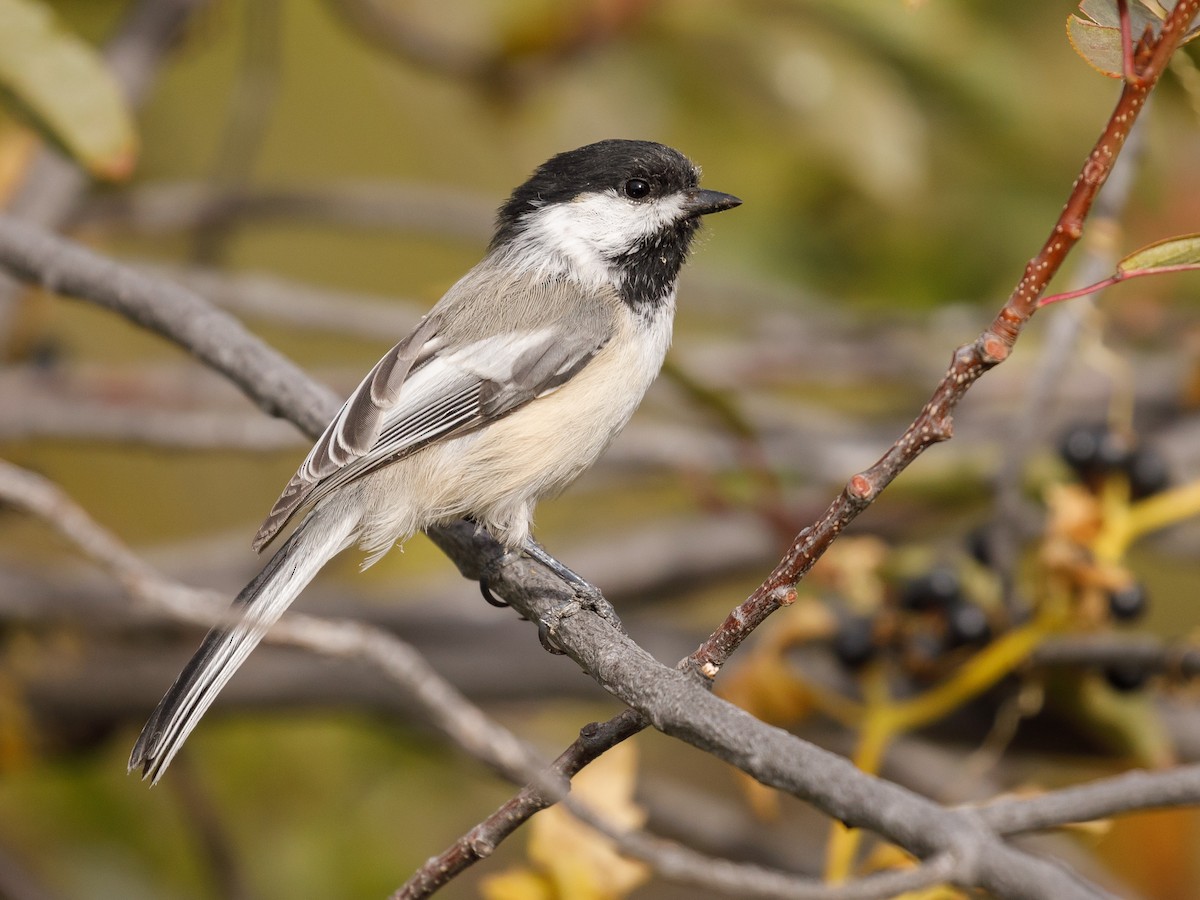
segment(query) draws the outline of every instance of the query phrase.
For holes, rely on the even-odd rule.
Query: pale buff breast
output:
[[[670,340],[674,306],[672,296],[651,320],[637,327],[633,316],[622,316],[621,330],[589,364],[568,383],[481,430],[424,449],[363,479],[361,498],[379,498],[365,504],[360,544],[377,558],[393,544],[430,525],[470,515],[508,546],[520,546],[528,535],[533,506],[542,497],[558,493],[589,468],[630,419],[662,365]]]

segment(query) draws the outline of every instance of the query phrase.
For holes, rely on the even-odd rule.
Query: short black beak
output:
[[[703,189],[694,189],[686,193],[683,206],[689,216],[702,216],[727,210],[741,205],[742,200],[732,195],[716,191]]]

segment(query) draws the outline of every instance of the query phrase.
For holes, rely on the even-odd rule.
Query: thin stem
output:
[[[1153,275],[1158,275],[1200,270],[1200,263],[1182,263],[1178,264],[1139,269],[1119,270],[1110,277],[1078,289],[1042,297],[1036,305],[1039,309],[1052,304],[1088,295],[1131,279]]]

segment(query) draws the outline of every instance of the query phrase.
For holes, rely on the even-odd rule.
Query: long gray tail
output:
[[[327,561],[350,544],[354,528],[352,520],[330,522],[318,512],[309,515],[235,600],[232,608],[242,612],[242,619],[235,625],[214,627],[148,719],[132,751],[129,762],[130,771],[140,766],[144,777],[156,783],[220,691],[267,632]]]

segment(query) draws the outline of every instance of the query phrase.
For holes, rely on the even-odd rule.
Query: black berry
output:
[[[1112,688],[1119,692],[1131,692],[1141,689],[1148,679],[1149,673],[1145,667],[1133,662],[1123,662],[1106,666],[1103,671],[1105,679]]]
[[[1145,614],[1148,604],[1148,596],[1144,585],[1135,581],[1124,587],[1109,592],[1108,597],[1110,614],[1118,621],[1133,621]]]
[[[1113,431],[1105,424],[1078,425],[1067,432],[1059,447],[1061,457],[1082,480],[1091,481],[1100,478],[1117,469],[1124,469],[1131,455],[1128,441],[1121,435]]]
[[[1166,463],[1159,453],[1149,447],[1138,447],[1128,456],[1124,468],[1129,481],[1131,497],[1135,500],[1146,498],[1162,491],[1170,485],[1170,474]]]
[[[990,623],[984,610],[978,604],[962,601],[952,605],[947,612],[947,637],[952,646],[974,645],[986,643],[991,637]]]
[[[925,574],[906,582],[901,590],[900,601],[903,608],[914,611],[920,611],[944,608],[961,599],[961,584],[957,572],[952,568],[945,566],[938,566],[931,569]]]
[[[841,663],[849,669],[858,669],[870,661],[875,655],[877,648],[874,642],[873,623],[870,618],[860,617],[848,617],[843,619],[832,641],[833,652]]]

